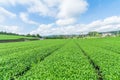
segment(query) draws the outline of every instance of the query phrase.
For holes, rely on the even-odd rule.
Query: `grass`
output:
[[[33,41],[27,42],[5,43],[0,44],[0,80],[119,80],[120,78],[120,67],[119,69],[120,63],[120,49],[119,51],[120,45],[120,37],[115,37],[117,38],[108,38],[80,39],[69,39],[63,40],[65,39],[59,40],[60,39],[52,40]]]
[[[0,35],[0,40],[5,40],[14,39],[27,38],[33,38],[31,37],[20,36],[12,35]]]

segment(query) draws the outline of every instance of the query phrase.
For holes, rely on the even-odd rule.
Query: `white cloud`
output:
[[[50,34],[56,34],[54,33],[58,34],[62,33],[65,34],[74,33],[75,28],[77,28],[75,24],[77,20],[78,15],[79,16],[87,10],[87,5],[88,5],[86,1],[87,0],[11,0],[13,1],[9,0],[1,0],[0,3],[2,4],[6,4],[12,6],[10,5],[14,6],[18,4],[20,4],[26,6],[27,10],[25,13],[21,12],[19,16],[23,22],[30,24],[37,24],[37,23],[29,19],[29,14],[32,13],[36,13],[40,15],[40,16],[44,16],[47,17],[45,16],[49,17],[48,16],[53,18],[57,20],[51,24],[44,24],[40,25],[38,29],[31,32],[34,33],[39,32],[44,35],[45,34],[49,33]],[[69,26],[72,25],[74,26]],[[58,27],[53,27],[56,26]]]
[[[32,7],[31,5],[28,9],[28,12],[33,13],[39,13],[41,15],[46,16],[50,13],[48,12],[52,12],[48,10],[50,9],[46,6],[48,5],[45,5],[42,1],[36,0],[34,0],[32,3]]]
[[[0,0],[1,5],[10,5],[14,6],[18,4],[26,5],[26,4],[30,5],[32,3],[30,2],[34,0]]]
[[[20,13],[20,18],[21,18],[23,22],[30,24],[37,24],[37,23],[29,19],[29,15],[30,13],[34,13],[44,17],[51,17],[57,20],[51,23],[53,24],[43,24],[39,25],[39,27],[35,30],[31,31],[31,34],[40,33],[38,34],[45,35],[62,34],[80,34],[82,32],[87,33],[85,32],[94,31],[98,31],[100,32],[105,31],[118,30],[120,27],[120,16],[114,16],[106,18],[102,20],[100,20],[94,21],[88,24],[76,24],[77,18],[81,16],[81,14],[85,12],[87,9],[88,4],[86,0],[0,0],[0,4],[6,4],[14,6],[18,4],[20,4],[26,6],[27,10],[25,13]],[[5,9],[0,7],[0,22],[4,21],[7,18],[5,17],[9,17],[12,18],[16,16],[14,13],[12,13]]]
[[[27,4],[29,4],[29,7],[27,9],[29,13],[36,13],[40,15],[41,16],[48,16],[53,17],[57,19],[55,22],[56,23],[58,24],[56,25],[62,26],[74,24],[77,20],[78,15],[79,16],[87,10],[87,8],[88,4],[87,4],[86,0],[42,0],[44,1],[36,0],[32,0],[28,1],[28,3],[26,3]],[[32,3],[30,4],[29,1],[30,2]],[[20,2],[19,3],[20,5]],[[24,3],[25,4],[25,1]]]
[[[77,34],[81,33],[82,30],[83,32],[82,28],[85,28],[81,26],[83,25],[78,25],[78,24],[71,26],[58,27],[54,27],[55,25],[56,24],[51,24],[45,25],[47,24],[41,24],[43,25],[39,25],[39,27],[35,30],[32,31],[31,34],[35,34],[46,35],[59,35],[64,34],[62,35],[66,34],[65,35],[73,34]]]
[[[17,4],[21,4],[26,6],[27,4],[27,7],[26,7],[28,11],[26,11],[27,14],[32,13],[36,13],[40,15],[41,16],[49,16],[57,19],[56,24],[57,22],[59,26],[59,23],[61,27],[63,23],[63,27],[65,25],[69,25],[75,23],[76,20],[77,22],[77,17],[79,16],[87,10],[87,5],[88,5],[86,1],[87,0],[11,0],[13,1],[9,0],[3,0],[1,1],[0,2],[0,3],[5,4],[13,5],[13,6]],[[24,18],[23,18],[25,22],[28,22],[28,20],[25,20],[25,16],[24,14]],[[31,23],[33,22],[31,21],[30,21]],[[66,24],[64,23],[67,22]]]
[[[0,23],[1,23],[5,21],[5,17],[2,15],[0,15]]]
[[[36,23],[36,22],[29,19],[28,16],[30,16],[26,13],[22,13],[24,12],[20,13],[20,18],[21,18],[23,22],[30,24],[35,24],[35,25],[39,23]]]
[[[113,16],[111,17],[106,18],[103,20],[99,20],[91,22],[93,23],[88,24],[88,26],[89,30],[98,31],[103,32],[101,31],[105,31],[118,30],[119,29],[120,21],[120,16]]]
[[[6,4],[4,3],[13,5],[20,4],[24,5],[26,6],[27,4],[27,9],[29,13],[37,13],[41,16],[48,16],[56,18],[59,20],[60,18],[60,20],[64,20],[65,18],[65,21],[67,17],[67,19],[71,18],[74,18],[81,15],[81,14],[87,10],[87,5],[88,5],[86,1],[87,0],[11,0],[13,1],[9,0],[3,0],[1,1],[0,2],[0,3],[4,4]]]
[[[73,18],[69,18],[71,19],[60,19],[56,21],[56,24],[60,26],[62,26],[71,25],[75,23],[77,21]]]
[[[28,7],[26,7],[29,13],[37,13],[41,16],[53,16],[55,14],[56,10],[56,8],[54,9],[52,8],[56,5],[59,6],[55,3],[61,0],[55,0],[57,1],[53,0],[1,0],[0,2],[2,5],[6,4],[4,5],[8,5],[12,6],[10,5],[14,6],[18,4],[20,4],[26,6]]]
[[[18,26],[10,26],[0,25],[0,31],[10,32],[15,33],[20,33],[20,32],[22,29]]]
[[[118,16],[114,16],[104,19],[103,24],[119,24],[120,22],[120,17]]]
[[[60,23],[60,24],[62,27],[61,23],[62,24],[64,25],[66,21],[67,25],[69,25],[75,23],[76,20],[77,22],[77,17],[79,16],[87,10],[87,8],[88,4],[87,4],[86,0],[63,0],[59,6],[59,11],[57,15],[58,21],[57,19],[56,23]]]
[[[16,16],[17,15],[7,10],[2,7],[0,7],[0,22],[2,22],[9,18],[15,18]]]
[[[13,13],[7,10],[2,7],[0,7],[0,14],[3,15],[7,16],[8,17],[12,18],[16,17],[16,14]]]
[[[47,5],[49,7],[55,7],[59,5],[62,1],[63,0],[43,0]]]
[[[84,0],[62,0],[60,5],[59,6],[59,12],[57,16],[59,18],[66,18],[77,17],[75,16],[81,15],[81,13],[85,12],[87,9],[87,5],[88,5],[86,1]]]
[[[81,13],[85,12],[87,8],[87,2],[84,0],[42,0],[44,1],[36,0],[31,0],[32,4],[32,5],[29,6],[28,11],[28,12],[33,13],[39,13],[40,15],[47,16],[51,16],[57,18],[67,18],[76,17],[77,15],[81,15]]]
[[[81,34],[81,32],[86,33],[90,31],[94,31],[103,32],[107,31],[120,30],[120,16],[111,16],[113,17],[104,18],[106,19],[94,21],[88,24],[78,24],[61,27],[55,27],[54,28],[55,24],[47,24],[49,25],[44,24],[40,25],[37,29],[32,31],[31,34],[35,34],[39,33],[41,35],[52,35],[67,34]]]
[[[51,29],[53,28],[53,24],[47,24],[49,25],[44,24],[40,24],[42,25],[38,25],[40,26],[35,30],[32,31],[31,34],[35,34],[38,33],[42,35],[48,34],[52,32]],[[50,29],[50,30],[49,31],[49,29]]]

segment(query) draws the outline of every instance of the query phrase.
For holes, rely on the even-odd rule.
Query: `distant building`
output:
[[[104,37],[111,36],[115,36],[111,33],[102,33],[101,36]]]

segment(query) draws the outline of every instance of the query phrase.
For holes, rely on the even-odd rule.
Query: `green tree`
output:
[[[90,36],[94,36],[95,37],[100,36],[99,32],[93,31],[94,32],[89,32],[88,35]]]
[[[38,34],[37,33],[36,37],[40,38],[42,37]]]

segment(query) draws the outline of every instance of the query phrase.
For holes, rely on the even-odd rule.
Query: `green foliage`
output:
[[[38,34],[34,35],[36,34],[28,34],[25,36],[30,37],[41,38],[43,37]]]
[[[27,38],[34,38],[32,37],[21,36],[13,35],[0,35],[0,40],[5,40],[14,39]]]
[[[37,41],[28,42],[14,43],[8,43],[4,45],[2,44],[0,44],[1,48],[0,46],[0,66],[1,64],[0,69],[0,78],[4,80],[14,79],[22,75],[34,65],[40,62],[45,57],[57,48],[61,46],[64,42],[65,41],[52,41],[48,40],[51,42],[46,41],[41,41],[43,42]],[[56,44],[54,44],[50,43],[52,42]],[[44,46],[45,45],[47,46]]]
[[[120,47],[120,41],[119,43],[120,38],[107,38],[103,39],[92,39],[84,40],[80,40],[81,43],[79,43],[85,51],[91,58],[95,63],[96,64],[100,67],[102,72],[103,78],[105,80],[111,80],[109,79],[114,80],[119,80],[120,78],[120,67],[119,69],[120,63],[120,53],[119,55],[120,51],[119,49]]]
[[[93,37],[97,37],[101,35],[97,32],[95,31],[92,32],[89,32],[88,35]]]
[[[82,79],[96,80],[97,78],[96,74],[94,72],[94,68],[93,70],[92,65],[90,65],[88,61],[81,51],[76,44],[72,41],[70,42],[57,51],[55,52],[44,60],[43,62],[39,63],[33,67],[28,71],[29,72],[24,75],[24,76],[19,78],[19,80],[25,80],[29,79],[34,80],[32,79],[38,80],[36,79],[41,80],[84,80]]]
[[[15,33],[10,33],[1,31],[0,34],[1,35],[18,35],[16,36],[20,35]]]
[[[25,38],[41,38],[43,37],[38,34],[34,35],[36,34],[32,34],[22,35],[14,33],[4,32],[1,31],[0,34],[0,40],[3,39],[1,40],[8,39],[12,39]]]
[[[25,42],[8,43],[4,43],[0,44],[0,80],[99,80],[99,75],[94,65],[97,65],[102,76],[103,80],[119,80],[120,78],[120,67],[119,69],[120,63],[120,49],[119,51],[120,45],[120,37],[115,37],[117,38],[103,38],[95,39],[97,38],[91,39],[65,39],[59,40],[59,39],[35,41]]]

